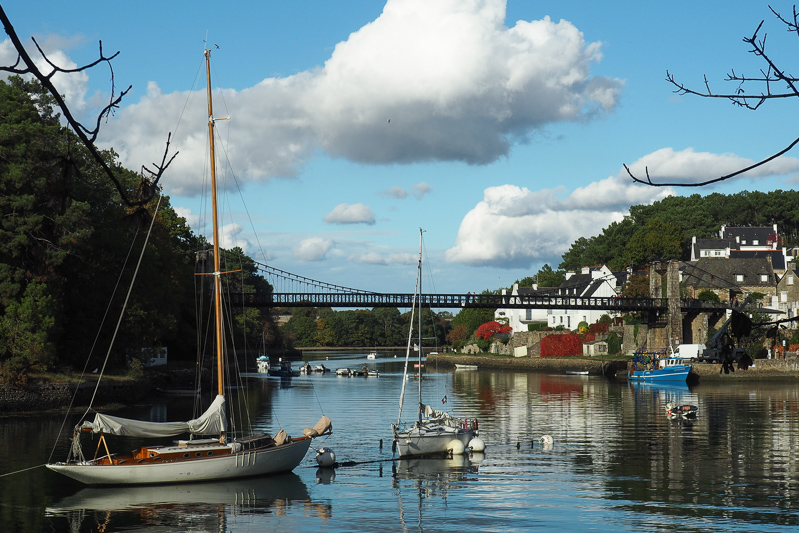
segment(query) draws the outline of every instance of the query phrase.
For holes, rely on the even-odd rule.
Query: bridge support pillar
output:
[[[673,347],[683,342],[683,325],[680,301],[679,276],[678,262],[671,260],[668,263],[666,276],[667,280],[668,318],[669,345]]]

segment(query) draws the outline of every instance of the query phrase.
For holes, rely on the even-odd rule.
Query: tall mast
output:
[[[423,377],[422,356],[422,272],[422,237],[423,229],[420,227],[420,239],[418,267],[419,293],[418,326],[418,359],[419,379],[418,392],[419,396],[418,401],[418,421],[422,423],[422,381]]]
[[[214,273],[213,272],[214,287],[215,311],[215,329],[217,364],[218,395],[224,395],[223,373],[224,361],[222,333],[221,276],[219,249],[218,220],[217,211],[217,189],[215,171],[214,132],[214,124],[212,98],[210,70],[210,49],[204,51],[206,64],[207,84],[208,119],[210,151],[210,159],[212,207],[213,241]]]

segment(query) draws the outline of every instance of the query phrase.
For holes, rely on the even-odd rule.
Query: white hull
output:
[[[396,434],[397,447],[400,457],[442,455],[446,453],[450,441],[458,439],[466,448],[475,435],[473,430],[440,425],[415,427]]]
[[[95,464],[91,462],[79,463],[57,463],[46,465],[49,469],[88,485],[125,485],[194,482],[231,479],[290,471],[301,462],[310,446],[311,439],[307,438],[271,448],[214,457],[206,457],[190,460],[144,464],[127,464],[109,465]]]

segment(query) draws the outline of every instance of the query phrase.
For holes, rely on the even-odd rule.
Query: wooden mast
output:
[[[219,250],[218,220],[217,211],[217,189],[215,171],[214,132],[214,125],[210,70],[210,48],[204,51],[206,64],[207,86],[208,119],[210,154],[211,187],[212,199],[213,248],[214,264],[214,271],[213,275],[214,283],[215,315],[215,329],[217,364],[218,395],[224,395],[223,373],[224,361],[222,334],[221,276]]]

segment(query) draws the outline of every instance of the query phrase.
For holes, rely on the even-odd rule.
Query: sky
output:
[[[106,55],[119,51],[112,64],[115,90],[132,87],[114,114],[102,127],[98,145],[116,150],[124,167],[135,170],[161,160],[168,132],[178,155],[160,182],[174,207],[199,234],[210,234],[204,189],[207,178],[207,115],[203,49],[211,49],[219,176],[224,208],[220,245],[241,247],[254,259],[307,278],[369,291],[407,293],[413,290],[421,227],[424,231],[425,264],[436,293],[466,293],[508,287],[547,264],[556,269],[574,240],[595,235],[627,214],[631,205],[650,204],[666,196],[794,189],[799,175],[799,147],[749,175],[702,188],[652,187],[633,183],[622,165],[655,181],[693,183],[726,174],[781,150],[797,137],[794,99],[768,101],[755,111],[735,107],[727,100],[676,94],[666,79],[667,71],[691,88],[727,94],[739,88],[725,79],[730,72],[757,77],[765,66],[744,43],[762,21],[770,58],[790,73],[798,41],[762,2],[600,2],[505,0],[347,0],[188,2],[29,1],[1,4],[15,30],[34,55],[33,36],[54,63],[73,68],[97,59],[100,40]],[[112,90],[109,67],[102,65],[81,73],[53,77],[75,114],[90,125]],[[7,37],[0,44],[0,61],[8,66],[16,57]],[[790,17],[791,3],[772,3],[775,10]],[[294,287],[275,282],[278,293]],[[763,89],[747,83],[749,94]]]

